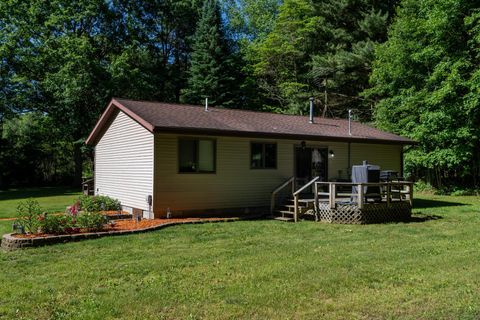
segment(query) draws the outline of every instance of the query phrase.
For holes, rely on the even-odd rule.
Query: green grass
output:
[[[6,233],[8,233],[12,232],[12,227],[13,221],[0,221],[0,236]]]
[[[3,191],[0,191],[0,218],[15,217],[16,215],[16,209],[19,202],[29,198],[33,198],[37,200],[43,209],[48,212],[64,212],[66,207],[67,206],[73,204],[75,200],[80,194],[79,190],[66,187],[47,187],[45,188],[39,188],[19,189]]]
[[[256,221],[178,226],[143,234],[105,238],[13,252],[0,252],[0,318],[47,319],[334,319],[478,319],[480,315],[480,231],[480,199],[472,197],[422,196],[416,202],[416,222],[367,225],[331,225],[311,222],[287,223],[272,221]]]

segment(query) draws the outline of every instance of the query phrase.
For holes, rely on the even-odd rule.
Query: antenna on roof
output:
[[[310,112],[309,123],[314,123],[313,110],[314,106],[313,108],[313,104],[314,98],[312,97],[309,98],[310,104]]]
[[[352,110],[350,109],[348,109],[348,129],[350,137],[352,135],[351,128],[352,112]]]
[[[209,112],[207,111],[209,111],[208,108],[208,97],[206,97],[205,100],[205,111]]]

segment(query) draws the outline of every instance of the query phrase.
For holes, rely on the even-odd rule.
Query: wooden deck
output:
[[[313,215],[316,221],[321,221],[331,223],[337,223],[358,224],[408,220],[411,216],[413,196],[413,183],[400,181],[376,183],[363,183],[357,184],[341,182],[319,182],[314,179],[300,189],[292,192],[292,204],[285,206],[287,210],[279,210],[283,219],[290,214],[291,220],[296,221],[303,215]],[[275,196],[280,191],[277,187],[276,192],[272,193],[272,201],[271,208],[273,213],[275,206]],[[313,194],[302,193],[309,188],[313,190]],[[286,188],[289,184],[284,184],[282,188]]]

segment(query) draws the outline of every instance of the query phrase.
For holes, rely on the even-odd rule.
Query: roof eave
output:
[[[343,137],[327,136],[315,135],[295,134],[279,133],[257,132],[213,129],[199,128],[171,127],[155,127],[154,132],[157,133],[166,133],[189,134],[214,135],[221,136],[252,137],[282,139],[308,140],[319,141],[351,142],[362,143],[390,144],[401,145],[415,145],[417,142],[407,139],[402,140],[382,139],[359,137]]]

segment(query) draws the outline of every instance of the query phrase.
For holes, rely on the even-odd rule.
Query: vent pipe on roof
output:
[[[205,111],[209,111],[208,108],[208,97],[206,97],[205,100]]]
[[[314,112],[313,108],[313,104],[314,98],[312,97],[310,97],[310,112],[309,123],[314,123],[313,110]]]
[[[348,109],[348,131],[350,132],[348,132],[350,136],[352,135],[351,128],[352,112],[352,110],[350,109]]]

